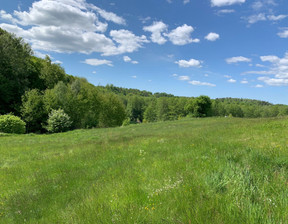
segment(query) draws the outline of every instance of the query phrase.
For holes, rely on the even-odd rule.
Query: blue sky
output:
[[[1,2],[0,11],[0,27],[21,37],[30,43],[36,56],[42,57],[48,54],[55,63],[60,63],[65,69],[68,74],[87,78],[90,83],[103,85],[110,84],[123,87],[134,88],[155,92],[165,92],[180,96],[192,96],[207,95],[212,98],[227,97],[249,98],[263,100],[275,103],[288,104],[288,26],[288,0],[144,0],[97,0],[10,0]]]

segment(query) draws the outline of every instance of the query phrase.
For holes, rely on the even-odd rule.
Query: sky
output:
[[[288,0],[124,0],[6,0],[1,2],[0,9],[0,27],[21,37],[32,46],[35,56],[42,57],[49,55],[53,62],[61,64],[68,74],[85,78],[94,85],[102,85],[112,84],[119,87],[132,88],[154,92],[164,92],[180,96],[195,97],[201,95],[207,95],[212,98],[232,97],[262,100],[277,104],[288,104]]]

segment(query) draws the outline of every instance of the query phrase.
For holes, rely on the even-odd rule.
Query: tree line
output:
[[[0,28],[0,115],[11,113],[19,117],[26,122],[26,132],[45,132],[51,129],[51,121],[59,120],[53,125],[56,127],[62,119],[69,119],[65,123],[71,129],[102,127],[112,127],[132,123],[174,120],[189,116],[194,117],[223,116],[246,117],[270,117],[288,115],[288,106],[284,105],[273,105],[264,101],[231,98],[211,99],[207,96],[191,97],[178,97],[171,94],[163,93],[154,93],[147,91],[117,87],[112,85],[100,86],[95,86],[89,83],[86,79],[72,76],[65,73],[65,69],[58,64],[52,63],[51,59],[47,56],[43,59],[34,56],[29,44],[25,43],[22,39]]]

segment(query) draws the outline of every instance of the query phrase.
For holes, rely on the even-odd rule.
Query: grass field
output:
[[[134,125],[119,128],[84,130],[78,130],[65,133],[49,135],[0,135],[0,223],[140,223],[288,223],[288,118],[265,119],[207,118],[205,119],[184,119],[179,121]]]

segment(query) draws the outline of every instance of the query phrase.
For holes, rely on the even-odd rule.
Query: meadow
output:
[[[204,118],[152,123],[105,129],[77,130],[64,133],[41,135],[32,134],[20,135],[0,134],[0,223],[133,223],[288,223],[288,118],[252,119],[228,118]]]

